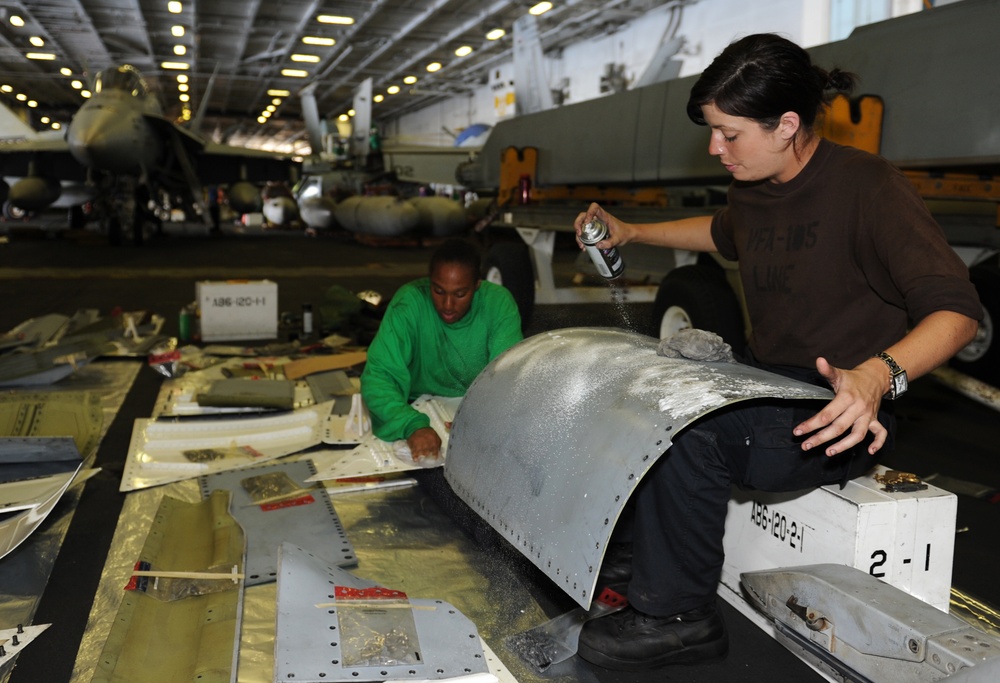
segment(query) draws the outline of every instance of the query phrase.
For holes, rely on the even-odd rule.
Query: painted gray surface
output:
[[[657,356],[655,338],[611,328],[568,328],[532,336],[495,359],[472,384],[455,415],[445,465],[445,477],[457,494],[536,566],[582,606],[589,607],[607,542],[625,503],[649,468],[671,446],[673,436],[689,423],[715,409],[734,402],[761,397],[830,399],[831,391],[738,364],[698,362]]]
[[[858,569],[839,564],[818,564],[806,566],[742,573],[741,580],[751,601],[774,621],[779,632],[777,638],[793,650],[802,649],[808,659],[823,669],[849,674],[851,680],[868,680],[890,683],[947,680],[982,683],[1000,681],[1000,640],[978,628]]]
[[[325,488],[305,483],[316,472],[312,462],[307,460],[251,467],[200,477],[199,482],[203,498],[208,498],[213,490],[223,489],[231,492],[231,513],[243,529],[247,539],[247,552],[245,585],[251,586],[274,581],[277,575],[277,554],[283,541],[315,549],[343,568],[358,565],[357,557]],[[304,490],[297,503],[289,506],[272,506],[267,509],[255,503],[242,483],[246,479],[282,472]]]
[[[331,681],[434,680],[487,672],[488,668],[476,625],[446,601],[428,599],[409,599],[409,608],[396,600],[383,601],[388,607],[345,607],[335,596],[335,587],[370,588],[376,585],[329,564],[326,560],[292,544],[286,543],[280,546],[274,678],[275,683],[324,683]],[[381,642],[413,635],[414,628],[417,642],[407,639],[417,655],[408,663],[385,663],[375,666],[348,666],[345,661],[346,650],[371,647],[374,652],[379,652]],[[378,612],[396,623],[397,627],[361,636],[341,628],[345,610]],[[365,642],[351,642],[352,636]]]

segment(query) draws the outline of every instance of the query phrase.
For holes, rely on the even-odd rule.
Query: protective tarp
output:
[[[509,349],[484,369],[467,392],[454,418],[444,472],[455,493],[581,606],[589,608],[604,552],[620,513],[642,477],[671,444],[675,434],[696,419],[726,405],[753,398],[830,399],[831,391],[746,366],[727,363],[708,363],[657,356],[657,339],[616,329],[573,328],[538,334]]]

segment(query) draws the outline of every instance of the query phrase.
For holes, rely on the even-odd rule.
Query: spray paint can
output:
[[[608,249],[599,249],[594,245],[609,237],[609,230],[605,223],[595,216],[591,221],[584,224],[580,234],[580,241],[585,247],[599,273],[606,279],[615,279],[624,273],[624,262],[616,247]]]

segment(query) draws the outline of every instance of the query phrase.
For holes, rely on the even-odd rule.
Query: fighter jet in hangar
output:
[[[260,190],[252,183],[270,180],[289,180],[296,164],[289,158],[268,152],[210,142],[164,117],[159,101],[140,72],[130,64],[105,69],[96,76],[92,96],[75,113],[63,139],[40,144],[31,140],[5,145],[0,156],[0,176],[12,179],[6,204],[25,211],[35,211],[51,206],[60,196],[65,181],[86,181],[94,190],[92,203],[111,243],[119,242],[126,236],[141,245],[152,208],[182,208],[188,216],[199,215],[209,228],[217,228],[202,198],[205,186],[228,185],[228,201],[235,211],[244,213],[261,209]]]

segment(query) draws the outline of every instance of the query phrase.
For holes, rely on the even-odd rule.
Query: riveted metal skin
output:
[[[734,402],[761,397],[830,399],[831,391],[739,364],[701,362],[657,356],[657,339],[635,333],[609,328],[569,328],[536,335],[509,349],[485,368],[467,392],[454,418],[445,465],[445,477],[457,494],[505,538],[580,605],[589,609],[606,544],[625,503],[649,468],[669,448],[675,435],[685,426],[716,409]]]

